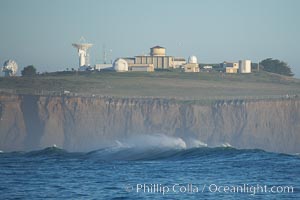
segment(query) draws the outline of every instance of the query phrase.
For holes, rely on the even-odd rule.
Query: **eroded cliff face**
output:
[[[8,95],[1,95],[0,100],[0,150],[8,151],[41,149],[55,144],[59,147],[72,151],[87,151],[97,149],[121,139],[143,134],[162,134],[179,137],[185,140],[199,140],[211,146],[217,146],[221,144],[228,143],[237,148],[256,148],[274,152],[295,153],[300,152],[300,99],[290,99],[266,101],[250,101],[218,102],[212,105],[189,104],[159,99],[134,99],[63,97],[28,96]]]

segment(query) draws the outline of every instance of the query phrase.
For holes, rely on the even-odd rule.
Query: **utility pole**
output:
[[[106,47],[104,43],[103,48],[103,63],[106,64],[107,64],[107,58]]]

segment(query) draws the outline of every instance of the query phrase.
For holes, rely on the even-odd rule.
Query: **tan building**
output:
[[[197,57],[195,56],[190,56],[188,59],[188,63],[183,65],[182,65],[184,72],[200,72],[200,70]]]
[[[238,68],[230,67],[226,67],[226,73],[237,73],[238,72]]]
[[[174,57],[173,60],[173,66],[174,68],[178,68],[187,63],[185,59],[186,58],[178,57]]]
[[[129,71],[142,72],[154,72],[154,65],[152,64],[128,64]]]
[[[121,58],[124,59],[128,64],[128,65],[136,63],[135,62],[135,58],[133,57],[123,57],[125,58]]]
[[[224,61],[224,62],[220,64],[223,68],[226,68],[227,67],[239,69],[239,63],[237,62],[228,62]]]
[[[225,72],[228,73],[237,73],[239,69],[239,63],[237,62],[228,62],[224,61],[224,62],[220,64],[224,69],[225,67]]]
[[[166,52],[164,47],[159,46],[155,46],[150,49],[150,55],[139,56],[135,56],[135,64],[153,64],[155,69],[167,69],[171,67],[173,67],[173,57],[171,56],[166,56]]]
[[[197,63],[188,63],[183,65],[184,72],[200,72],[200,71],[199,67]]]

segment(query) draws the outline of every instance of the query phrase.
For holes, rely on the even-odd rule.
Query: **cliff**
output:
[[[157,133],[181,138],[186,141],[199,140],[211,146],[216,146],[227,143],[237,148],[256,148],[274,152],[293,153],[300,153],[300,98],[272,100],[246,101],[221,101],[211,104],[201,104],[159,99],[127,99],[107,98],[63,97],[23,95],[2,95],[0,97],[0,150],[6,151],[29,150],[44,148],[54,144],[70,151],[87,151],[97,149],[121,139],[143,134],[153,134]]]

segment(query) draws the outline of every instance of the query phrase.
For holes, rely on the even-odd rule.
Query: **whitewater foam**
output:
[[[224,143],[220,146],[223,147],[228,147],[232,148],[233,146],[227,142]]]
[[[161,148],[164,149],[186,149],[187,147],[186,143],[185,142],[182,138],[176,137],[168,136],[161,134],[154,134],[152,135],[140,135],[128,138],[124,140],[120,141],[118,140],[116,141],[117,147],[124,148],[149,149]]]
[[[207,147],[209,146],[205,143],[197,139],[191,138],[185,138],[184,140],[188,149],[191,148]]]
[[[235,156],[235,155],[246,156],[258,154],[267,154],[270,156],[277,156],[277,154],[265,152],[261,150],[253,149],[255,150],[247,149],[236,149],[232,147],[228,148],[219,146],[220,147],[202,147],[186,148],[178,147],[178,138],[173,138],[175,142],[172,145],[168,144],[164,147],[160,146],[161,147],[156,146],[156,148],[150,145],[142,147],[142,143],[138,146],[130,146],[119,141],[115,142],[119,144],[112,147],[108,147],[89,152],[69,152],[65,150],[55,147],[51,146],[41,150],[33,151],[25,153],[20,152],[10,153],[3,153],[8,154],[29,157],[38,157],[44,159],[66,159],[70,158],[75,159],[86,159],[98,161],[102,162],[105,161],[131,161],[146,160],[144,161],[153,160],[171,160],[175,161],[179,160],[202,159],[203,157],[206,159],[214,159],[217,157],[221,157],[230,155]],[[152,144],[153,140],[147,143]],[[293,155],[297,157],[300,155]]]

